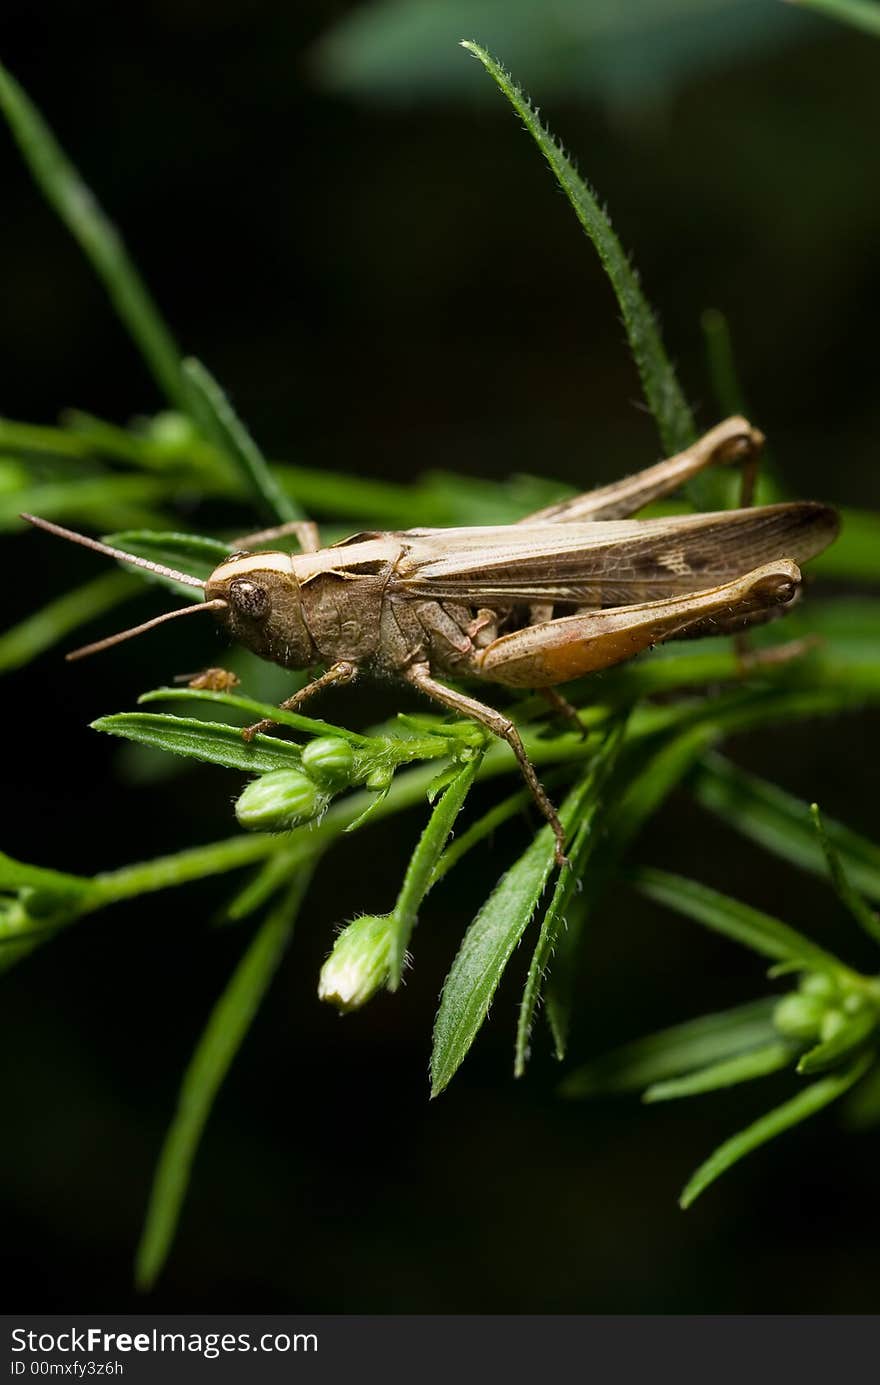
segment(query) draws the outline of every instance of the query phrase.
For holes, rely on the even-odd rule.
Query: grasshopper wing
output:
[[[769,562],[787,558],[799,564],[818,554],[832,542],[839,528],[835,510],[816,502],[796,502],[757,508],[656,519],[509,526],[408,531],[395,536],[404,545],[389,586],[397,595],[423,599],[454,600],[468,606],[547,602],[602,606],[628,604],[711,588]]]

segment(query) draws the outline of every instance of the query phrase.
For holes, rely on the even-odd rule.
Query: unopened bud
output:
[[[819,1035],[825,1013],[825,1006],[821,999],[808,995],[793,993],[782,997],[773,1010],[773,1023],[780,1034],[787,1038],[808,1040],[813,1039]]]
[[[315,781],[323,787],[338,789],[347,787],[351,782],[354,766],[354,756],[351,746],[345,741],[337,737],[326,736],[314,739],[303,748],[302,757],[303,767]]]
[[[838,987],[833,978],[826,973],[818,972],[807,972],[801,979],[799,986],[800,991],[804,994],[826,1000],[830,1000],[838,995]]]
[[[250,830],[263,831],[281,831],[312,819],[319,810],[320,796],[313,781],[296,770],[281,769],[267,773],[248,785],[235,804],[236,816],[240,825]]]
[[[826,1012],[822,1020],[820,1034],[822,1041],[826,1042],[833,1038],[846,1026],[847,1020],[843,1012],[837,1009],[831,1009]]]
[[[328,1001],[344,1013],[355,1010],[367,1003],[386,982],[389,972],[390,941],[388,916],[363,916],[349,924],[338,937],[331,953],[321,969],[318,992],[320,999]]]

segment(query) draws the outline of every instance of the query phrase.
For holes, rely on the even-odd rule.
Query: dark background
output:
[[[39,104],[125,237],[184,347],[210,364],[271,456],[400,480],[435,466],[498,478],[519,470],[590,485],[654,461],[659,453],[604,275],[534,148],[474,64],[458,95],[396,104],[329,91],[316,81],[310,45],[347,5],[196,4],[38,6],[5,0],[0,55]],[[716,1143],[786,1093],[786,1080],[673,1108],[563,1105],[543,1033],[527,1080],[510,1078],[520,954],[477,1045],[447,1094],[428,1104],[427,1067],[435,999],[464,927],[527,829],[451,878],[424,908],[407,988],[343,1022],[316,1001],[316,974],[338,922],[390,906],[420,822],[415,814],[347,841],[321,870],[290,953],[212,1114],[169,1268],[149,1306],[174,1310],[428,1311],[873,1311],[876,1307],[876,1137],[843,1134],[825,1117],[753,1157],[684,1215],[674,1200],[687,1175]],[[793,490],[842,504],[876,505],[878,234],[878,45],[792,10],[797,39],[695,66],[660,95],[613,102],[533,89],[546,114],[607,202],[624,243],[633,250],[702,424],[715,421],[698,322],[707,305],[728,311],[747,396]],[[4,1306],[33,1310],[134,1307],[129,1271],[152,1170],[186,1058],[246,938],[211,925],[228,880],[122,906],[75,929],[4,978],[1,1014],[5,1118],[0,1150]],[[93,716],[133,705],[138,691],[193,663],[193,638],[174,628],[93,665],[66,671],[54,652],[6,683],[3,848],[29,861],[87,872],[228,834],[234,785],[223,771],[189,768],[173,784],[132,785],[119,772],[119,749],[86,729]],[[122,422],[161,403],[86,263],[34,189],[8,137],[0,130],[2,304],[0,413],[46,423],[71,404]],[[759,961],[618,889],[593,924],[572,1049],[575,1061],[654,1027],[754,996],[765,986]],[[828,891],[701,817],[678,793],[643,838],[639,858],[693,873],[846,948],[857,965],[874,966]],[[866,832],[876,834],[876,717],[776,729],[732,744],[731,754]],[[13,619],[97,570],[91,557],[19,536],[6,542],[4,606]],[[364,719],[394,710],[382,691],[326,702],[328,717]]]

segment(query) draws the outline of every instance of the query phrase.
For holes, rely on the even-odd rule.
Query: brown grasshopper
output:
[[[800,502],[645,520],[626,518],[711,465],[740,463],[749,491],[763,436],[742,417],[731,417],[679,454],[626,479],[536,512],[515,525],[361,533],[322,549],[316,525],[301,520],[242,538],[206,582],[26,515],[30,523],[110,556],[204,590],[204,603],[171,612],[67,655],[70,660],[97,651],[178,616],[211,609],[228,635],[258,655],[290,669],[325,669],[281,707],[297,708],[322,688],[352,681],[362,670],[403,680],[455,713],[480,723],[510,744],[536,803],[556,834],[557,858],[564,862],[564,831],[509,716],[442,682],[436,676],[542,690],[563,710],[567,704],[552,689],[590,672],[605,669],[667,639],[741,631],[786,610],[797,597],[802,579],[798,564],[821,552],[838,534],[836,511],[816,502]],[[253,550],[288,533],[295,533],[301,552]],[[277,724],[268,719],[242,730],[247,740]]]

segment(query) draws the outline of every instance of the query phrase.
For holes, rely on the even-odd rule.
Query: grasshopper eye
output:
[[[229,586],[229,599],[237,611],[243,616],[250,619],[261,619],[267,614],[269,603],[269,597],[264,587],[244,579],[236,579]]]

